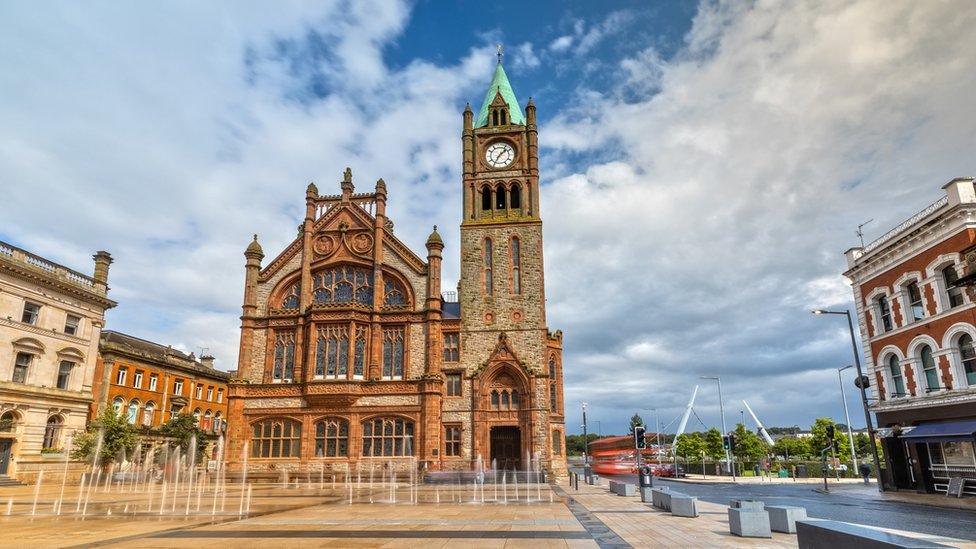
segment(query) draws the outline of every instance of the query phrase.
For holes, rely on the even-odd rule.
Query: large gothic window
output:
[[[357,303],[371,306],[373,298],[373,275],[371,270],[363,268],[348,266],[339,266],[317,273],[313,275],[313,301],[318,304],[334,304]]]
[[[509,196],[510,206],[513,210],[521,208],[521,187],[518,183],[514,183],[511,187]]]
[[[327,419],[315,423],[316,435],[315,457],[345,457],[348,453],[348,422],[341,419]]]
[[[498,184],[495,190],[495,208],[498,210],[506,210],[506,190],[502,184]]]
[[[281,333],[276,335],[275,344],[273,375],[273,382],[292,381],[294,376],[295,339],[293,333]]]
[[[362,455],[366,457],[374,456],[376,457],[413,456],[413,444],[414,426],[413,422],[399,418],[377,418],[363,423],[363,450]]]
[[[384,305],[390,307],[399,307],[407,304],[405,291],[399,282],[390,278],[384,278]]]
[[[301,430],[301,423],[285,418],[270,418],[256,422],[252,425],[251,458],[279,458],[296,457],[300,456]]]
[[[492,208],[492,194],[491,189],[488,185],[482,186],[481,195],[481,209],[484,211],[490,211]]]
[[[383,332],[383,369],[382,376],[386,379],[403,379],[404,375],[404,329],[401,327],[385,328]]]
[[[335,378],[347,378],[348,368],[348,357],[349,345],[348,326],[334,326],[320,327],[318,334],[315,369],[315,377]]]
[[[484,266],[485,292],[488,296],[493,294],[493,257],[492,242],[490,238],[486,238],[484,242]]]
[[[556,362],[554,357],[550,357],[548,364],[549,376],[550,402],[550,410],[553,412],[557,412],[558,407],[557,394],[556,371]]]
[[[286,295],[282,298],[281,305],[282,309],[298,309],[300,302],[300,283],[296,283],[291,287]]]

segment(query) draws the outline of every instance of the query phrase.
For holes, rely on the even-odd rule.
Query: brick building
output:
[[[166,346],[107,329],[102,334],[99,346],[99,355],[95,370],[93,417],[110,404],[116,413],[124,415],[130,423],[142,428],[142,444],[147,447],[163,441],[155,429],[177,415],[188,413],[197,418],[199,427],[211,436],[210,443],[225,430],[227,414],[227,384],[229,375],[214,368],[212,356],[203,356],[199,360],[192,354],[187,354]]]
[[[388,190],[382,179],[370,193],[355,193],[351,170],[346,169],[337,195],[321,195],[313,183],[306,191],[306,214],[297,238],[266,266],[256,237],[246,251],[246,272],[238,378],[231,381],[228,460],[234,469],[246,450],[250,469],[355,470],[378,463],[431,469],[471,469],[480,461],[503,468],[525,467],[527,457],[556,472],[565,471],[561,333],[546,329],[536,114],[531,98],[523,114],[500,61],[477,116],[468,105],[462,116],[463,191],[458,298],[441,293],[442,240],[435,227],[427,241],[425,258],[415,253],[396,237],[386,213]]]
[[[43,470],[49,479],[59,478],[65,469],[65,456],[72,433],[84,430],[93,396],[92,387],[99,338],[106,310],[117,305],[107,297],[107,281],[111,256],[103,251],[94,255],[94,276],[83,274],[6,243],[0,242],[0,477],[9,475],[25,482],[33,482]],[[80,476],[83,463],[70,462],[67,470],[70,477]]]
[[[976,428],[976,296],[971,285],[976,276],[976,193],[973,178],[956,178],[944,186],[944,196],[864,248],[854,248],[846,252],[849,269],[845,274],[852,282],[862,339],[874,400],[870,408],[877,414],[890,483],[895,487],[923,492],[945,491],[950,477],[963,477],[968,494],[976,494],[976,452],[973,445]]]

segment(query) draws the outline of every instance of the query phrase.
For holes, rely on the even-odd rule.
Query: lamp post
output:
[[[728,432],[726,426],[726,422],[724,412],[724,405],[722,393],[720,376],[698,376],[704,380],[713,380],[717,381],[718,386],[720,409],[723,437],[728,437]],[[729,449],[725,447],[726,461],[727,465],[729,466],[733,481],[735,481],[735,471],[732,465]]]
[[[850,444],[851,448],[852,466],[856,472],[858,465],[858,461],[855,449],[853,433],[849,413],[845,390],[843,385],[841,373],[845,370],[854,366],[848,365],[838,369],[838,377],[844,406],[845,416],[847,424]]]
[[[588,448],[587,424],[586,423],[586,409],[587,405],[584,401],[582,404],[583,434],[584,436],[584,451],[583,455],[584,459],[584,476],[589,476]]]
[[[873,423],[871,419],[866,390],[866,384],[859,382],[863,409],[865,416],[866,426],[871,444],[872,454],[879,492],[883,492],[884,490],[880,472],[880,461],[874,433]],[[864,378],[857,348],[852,316],[849,310],[839,311],[833,311],[818,309],[811,312],[816,315],[830,314],[837,315],[846,315],[848,322],[853,355],[854,355],[856,372],[859,380]]]

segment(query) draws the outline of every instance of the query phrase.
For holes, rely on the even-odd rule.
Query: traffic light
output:
[[[835,437],[835,426],[832,424],[826,426],[826,435],[828,440],[833,441]]]
[[[634,433],[635,447],[638,449],[642,449],[646,448],[645,432],[645,428],[642,424],[634,427]]]
[[[729,437],[729,451],[734,453],[734,452],[736,448],[736,438],[734,434],[730,434]]]
[[[727,451],[731,450],[730,436],[729,435],[725,435],[722,437],[723,441],[723,449]]]

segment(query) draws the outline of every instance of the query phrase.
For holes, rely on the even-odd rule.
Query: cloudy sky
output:
[[[323,191],[336,186],[345,165],[364,188],[382,176],[388,184],[396,233],[417,251],[435,222],[447,243],[444,287],[454,286],[458,270],[460,115],[466,102],[478,103],[491,76],[496,42],[505,43],[507,71],[522,102],[533,95],[539,109],[549,323],[565,331],[568,431],[579,430],[578,402],[589,402],[591,429],[622,432],[634,411],[668,424],[680,411],[699,375],[722,375],[729,421],[738,420],[743,397],[769,425],[809,425],[816,415],[843,416],[835,369],[852,361],[843,318],[810,316],[811,307],[850,307],[842,251],[858,242],[853,230],[864,220],[869,241],[940,196],[940,185],[955,176],[974,175],[976,60],[971,38],[976,8],[966,1],[687,2],[457,2],[189,2],[145,3],[3,2],[0,16],[0,238],[86,272],[97,248],[112,252],[111,295],[121,304],[108,315],[108,327],[192,351],[208,348],[224,370],[236,367],[244,248],[255,231],[272,256],[292,238],[303,214],[304,188],[313,179]],[[716,387],[704,384],[695,410],[708,426],[719,420]]]

